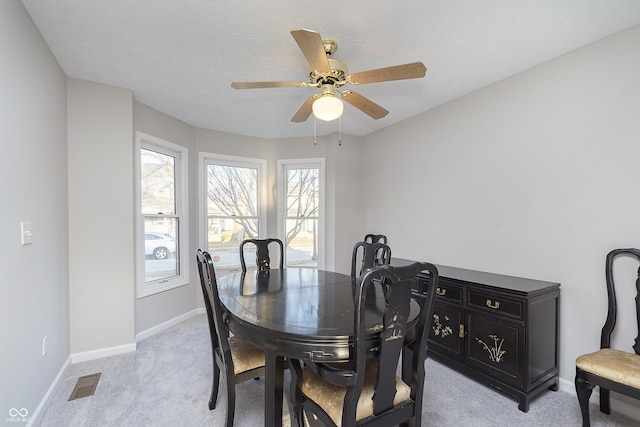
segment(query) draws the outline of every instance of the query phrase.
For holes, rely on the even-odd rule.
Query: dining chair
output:
[[[209,404],[209,410],[215,409],[216,405],[219,386],[220,370],[224,371],[226,380],[227,402],[226,426],[230,427],[233,425],[235,410],[235,385],[265,375],[265,356],[263,351],[235,337],[230,335],[227,325],[224,319],[218,293],[216,276],[213,262],[209,253],[198,249],[196,253],[197,262],[209,326],[213,365],[213,381]]]
[[[610,415],[610,390],[640,400],[640,336],[636,337],[632,348],[634,352],[611,348],[611,337],[617,321],[617,309],[616,288],[613,271],[613,260],[620,256],[636,258],[633,261],[640,261],[640,249],[614,249],[607,254],[605,264],[605,275],[608,300],[608,314],[604,325],[601,331],[600,350],[592,353],[579,356],[576,361],[575,387],[582,415],[583,427],[590,427],[589,400],[594,387],[599,385],[600,411]],[[636,319],[636,326],[639,327],[640,317],[640,269],[639,267],[635,283],[636,291],[635,303]],[[637,328],[636,333],[640,332]]]
[[[279,257],[279,268],[283,270],[284,264],[284,248],[283,243],[280,239],[274,238],[267,238],[265,239],[246,239],[241,242],[239,250],[242,270],[243,272],[247,271],[244,252],[244,246],[247,244],[253,244],[256,248],[256,262],[258,271],[270,270],[270,257],[269,246],[273,243],[277,244],[280,250]]]
[[[432,316],[438,279],[438,269],[430,263],[415,263],[406,267],[381,266],[365,272],[355,292],[354,329],[355,333],[348,362],[325,364],[315,361],[290,359],[291,383],[292,421],[299,426],[303,425],[305,416],[309,419],[318,420],[325,425],[341,426],[370,425],[380,426],[403,425],[420,426],[425,375],[424,363],[427,356],[428,323]],[[425,297],[427,301],[421,308],[412,334],[408,334],[412,328],[407,328],[413,289],[417,289],[420,271],[432,276]],[[367,308],[376,307],[374,300],[382,295],[385,299],[386,305],[378,339],[373,343],[374,353],[368,337],[371,333],[365,322]],[[402,379],[396,375],[401,365]]]
[[[366,242],[372,243],[377,242],[387,244],[387,239],[386,235],[380,234],[366,234],[364,240]]]
[[[351,277],[359,277],[368,269],[381,265],[389,264],[391,259],[391,250],[389,246],[384,243],[376,242],[368,242],[362,241],[355,244],[352,252],[351,271]],[[359,271],[358,268],[358,259],[360,259],[359,264]],[[357,269],[358,271],[357,276],[356,275]]]

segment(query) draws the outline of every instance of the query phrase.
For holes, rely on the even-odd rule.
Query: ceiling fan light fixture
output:
[[[337,119],[342,115],[344,107],[343,102],[335,97],[331,92],[323,95],[314,101],[312,107],[313,114],[317,119],[325,121],[331,121]]]

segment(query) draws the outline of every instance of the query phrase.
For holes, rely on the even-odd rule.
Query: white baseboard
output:
[[[136,334],[136,342],[140,341],[163,331],[187,319],[206,312],[204,308],[197,308],[193,310],[176,317],[146,330]]]
[[[33,413],[32,413],[28,423],[27,422],[27,427],[31,427],[37,420],[39,416],[42,409],[46,406],[49,399],[57,387],[63,377],[64,373],[68,366],[71,362],[71,356],[69,356],[64,363],[43,397]]]
[[[615,398],[615,396],[612,391],[611,400],[611,407],[612,413],[614,412],[622,414],[633,419],[640,420],[640,407],[628,403]],[[561,378],[559,379],[559,390],[570,393],[576,396],[576,403],[577,401],[577,397],[574,382]],[[599,387],[595,387],[590,399],[590,402],[599,406]]]
[[[134,343],[127,344],[106,348],[83,352],[71,354],[71,363],[73,364],[107,357],[136,351],[137,345],[134,341]]]

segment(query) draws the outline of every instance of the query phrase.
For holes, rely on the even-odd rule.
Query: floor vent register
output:
[[[97,373],[93,374],[80,377],[77,382],[68,400],[69,401],[86,397],[91,396],[94,394],[96,388],[101,375],[101,373]]]

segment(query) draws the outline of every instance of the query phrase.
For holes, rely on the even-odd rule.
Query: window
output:
[[[264,188],[266,168],[264,160],[201,153],[201,163],[202,200],[201,204],[205,212],[204,218],[206,222],[202,228],[206,233],[204,244],[211,255],[216,267],[220,269],[240,269],[239,246],[244,239],[263,237],[266,230],[265,223],[264,200],[265,194]]]
[[[286,267],[299,267],[322,268],[324,263],[324,159],[304,159],[302,160],[282,160],[278,162],[279,176],[278,215],[280,219],[279,234],[284,237]]]
[[[136,171],[138,184],[136,194],[137,217],[136,230],[138,298],[140,298],[180,286],[188,283],[188,263],[187,259],[188,237],[187,220],[188,216],[187,193],[187,149],[183,147],[137,131],[136,138],[138,157]]]

